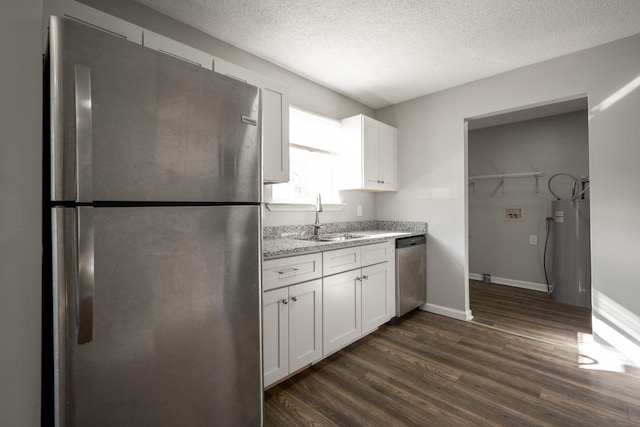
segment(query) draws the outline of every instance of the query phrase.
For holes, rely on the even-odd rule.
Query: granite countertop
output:
[[[263,259],[274,259],[289,256],[320,252],[347,247],[378,243],[397,238],[414,236],[426,234],[426,223],[405,223],[393,222],[393,226],[389,227],[388,221],[369,221],[360,223],[336,223],[324,225],[324,229],[320,234],[346,233],[359,235],[363,236],[342,241],[325,241],[307,240],[312,234],[306,226],[294,227],[273,227],[269,230],[265,230],[265,237],[263,241]],[[374,228],[378,225],[382,228]]]

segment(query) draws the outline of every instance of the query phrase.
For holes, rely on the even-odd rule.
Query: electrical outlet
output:
[[[538,236],[536,235],[530,235],[530,245],[534,245],[534,246],[538,244]]]
[[[357,205],[357,216],[359,216],[359,217],[363,215],[362,211],[362,207],[361,205]]]

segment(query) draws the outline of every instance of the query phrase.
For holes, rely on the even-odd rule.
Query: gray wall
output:
[[[374,116],[374,110],[353,100],[246,52],[156,12],[140,4],[127,0],[112,0],[108,2],[100,0],[82,0],[81,2],[135,24],[166,36],[263,75],[288,87],[289,91],[290,104],[334,119],[340,119],[359,114]],[[321,214],[321,222],[353,221],[376,219],[375,195],[371,193],[355,192],[341,192],[342,201],[348,205],[342,211],[328,211]],[[279,212],[266,211],[263,221],[264,225],[308,224],[314,221],[315,213],[309,211]],[[361,218],[356,216],[356,205],[362,205],[364,214]],[[61,3],[68,0],[49,0]]]
[[[547,185],[548,179],[556,173],[563,172],[579,176],[588,176],[588,119],[586,111],[582,111],[469,131],[468,140],[468,171],[471,176],[540,171],[545,175],[539,182],[539,192],[536,192],[535,180],[531,177],[505,180],[504,193],[499,180],[478,181],[475,185],[475,193],[469,192],[469,270],[471,274],[490,273],[498,283],[511,284],[547,291],[542,264],[546,231],[546,217],[552,216],[551,202],[554,198],[549,191]],[[554,179],[554,189],[562,198],[569,195],[571,179],[561,176]],[[504,220],[506,206],[523,208],[523,219],[515,221]],[[530,245],[530,235],[538,236],[538,246]]]
[[[42,84],[41,29],[42,0],[6,0],[3,4],[0,16],[0,56],[3,62],[0,71],[0,227],[0,424],[7,426],[40,426],[40,341],[41,319],[41,110]]]
[[[378,216],[403,220],[421,220],[429,222],[428,264],[428,298],[427,309],[460,318],[470,318],[468,291],[467,169],[465,119],[501,112],[506,112],[587,95],[589,111],[589,154],[591,186],[591,230],[593,310],[593,329],[598,341],[613,345],[640,363],[640,339],[635,325],[640,324],[640,288],[636,270],[640,224],[634,215],[619,215],[619,212],[640,212],[640,198],[635,196],[640,176],[637,160],[640,156],[638,112],[640,108],[640,35],[632,37],[478,81],[386,108],[376,113],[378,118],[399,127],[400,191],[377,196]]]

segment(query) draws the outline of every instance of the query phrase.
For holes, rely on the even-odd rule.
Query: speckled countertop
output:
[[[304,240],[312,235],[313,227],[308,225],[295,226],[265,227],[263,243],[263,259],[271,259],[302,254],[321,252],[346,247],[377,243],[392,239],[426,234],[428,224],[415,222],[381,221],[365,221],[363,222],[334,223],[323,224],[321,234],[344,233],[351,233],[364,236],[343,241],[324,241]]]

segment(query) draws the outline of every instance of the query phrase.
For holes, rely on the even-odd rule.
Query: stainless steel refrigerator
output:
[[[62,426],[233,426],[260,425],[262,420],[260,247],[261,225],[261,151],[259,123],[260,101],[259,89],[70,20],[54,17],[50,20],[49,61],[50,180],[53,371],[55,422]]]

